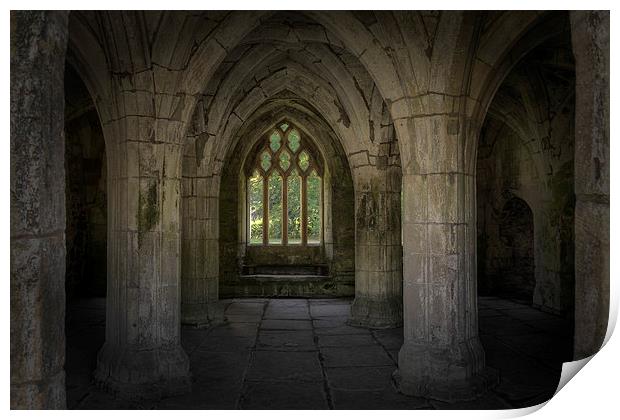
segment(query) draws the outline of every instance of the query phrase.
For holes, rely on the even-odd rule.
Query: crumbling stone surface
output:
[[[67,124],[72,144],[64,150],[62,74],[66,59],[87,88],[99,120],[105,145],[106,257],[106,335],[94,374],[98,386],[136,399],[190,392],[190,358],[181,344],[181,322],[209,328],[225,320],[254,323],[262,314],[225,312],[221,292],[234,293],[245,258],[293,258],[292,253],[249,255],[244,236],[244,190],[242,169],[255,141],[277,121],[288,117],[312,137],[326,164],[324,239],[318,258],[341,294],[356,295],[350,313],[317,320],[317,336],[354,334],[360,325],[385,328],[403,324],[402,348],[388,350],[392,362],[398,360],[397,383],[403,393],[453,402],[485,396],[498,378],[488,369],[478,327],[477,254],[480,248],[481,273],[495,275],[508,254],[498,243],[514,234],[499,225],[506,202],[518,196],[532,209],[535,283],[532,303],[550,312],[569,313],[575,300],[575,356],[596,352],[606,329],[609,275],[609,14],[604,12],[561,12],[495,12],[197,11],[79,11],[69,14],[58,12],[13,12],[11,35],[11,400],[14,407],[63,407],[64,286],[73,291],[77,253],[75,184],[69,179],[69,208],[65,202],[64,154],[86,156],[84,140]],[[572,111],[570,47],[554,44],[529,67],[517,64],[540,44],[560,39],[570,31],[575,62],[575,107]],[[238,406],[259,407],[261,386],[247,384],[247,397]],[[298,391],[322,402],[319,383],[312,377]],[[346,406],[355,398],[339,389],[325,403]],[[70,279],[65,286],[65,225],[70,243]],[[326,350],[335,365],[348,358],[346,351]],[[375,389],[365,396],[372,402],[387,396]],[[535,68],[566,76],[564,83]],[[248,345],[231,339],[222,348]],[[228,385],[241,388],[242,381],[235,375]],[[499,405],[497,398],[490,397],[480,404]],[[229,403],[232,396],[208,389]],[[574,245],[575,289],[571,288]],[[573,225],[572,184],[576,196]],[[203,387],[190,398],[205,396]],[[215,361],[209,367],[222,375]]]
[[[63,81],[64,58],[67,42],[67,13],[51,12],[13,11],[11,15],[11,248],[11,393],[10,400],[12,409],[65,408],[64,335],[64,317],[65,295],[64,290],[65,256],[64,144],[63,125],[64,118]]]
[[[353,213],[353,184],[345,156],[332,131],[317,115],[305,114],[290,106],[292,98],[272,103],[266,107],[247,129],[241,131],[236,139],[237,149],[229,151],[229,157],[223,171],[220,200],[220,214],[227,214],[225,218],[220,219],[220,259],[222,296],[277,296],[280,289],[285,296],[351,296],[354,292],[354,262],[355,236]],[[294,247],[268,247],[246,248],[245,239],[239,244],[239,238],[245,236],[245,176],[242,169],[255,142],[260,140],[259,133],[263,133],[283,118],[297,124],[321,152],[325,164],[323,200],[324,208],[324,240],[320,246],[298,250]],[[326,265],[328,279],[321,279],[317,282],[296,282],[280,287],[274,282],[263,287],[240,283],[243,266],[266,265]],[[244,142],[245,137],[253,140]]]
[[[478,270],[479,291],[483,294],[501,294],[522,299],[546,310],[571,317],[574,310],[574,161],[575,145],[574,62],[571,50],[566,15],[565,20],[566,30],[539,45],[518,63],[503,82],[490,106],[489,113],[482,130],[477,160]],[[521,223],[521,229],[515,226],[510,234],[511,225]],[[520,203],[523,211],[516,211],[516,203]]]
[[[356,248],[355,270],[357,303],[353,322],[365,325],[388,326],[401,324],[401,317],[400,205],[400,158],[389,110],[372,78],[360,61],[325,31],[297,14],[281,13],[271,17],[268,23],[247,34],[242,43],[229,53],[205,89],[196,110],[184,161],[187,165],[187,185],[204,176],[205,182],[218,184],[222,165],[224,171],[220,213],[228,216],[221,221],[220,265],[224,296],[237,289],[237,295],[271,293],[278,290],[284,295],[333,295],[352,294],[351,281],[353,258],[349,249]],[[242,208],[244,180],[233,162],[243,163],[261,131],[254,133],[245,129],[264,119],[269,124],[276,122],[275,110],[266,115],[267,108],[273,108],[276,97],[280,108],[278,115],[289,118],[301,115],[302,127],[311,116],[329,123],[320,122],[318,127],[305,133],[322,145],[330,171],[326,179],[332,186],[325,195],[325,238],[322,260],[304,262],[329,264],[333,288],[286,285],[281,289],[253,287],[238,284],[240,265],[254,263],[252,253],[245,253],[243,240],[245,217]],[[359,239],[351,247],[352,231],[346,232],[351,212],[344,203],[351,201],[343,187],[341,172],[346,180],[352,175],[355,193],[374,198],[368,191],[371,181],[378,194],[388,190],[388,201],[382,198],[364,213],[355,212],[355,233]],[[293,249],[265,250],[261,253],[270,256],[272,263],[297,258]],[[381,230],[384,222],[389,224],[389,234],[368,242],[374,247],[369,251],[364,239],[364,229]],[[216,282],[213,265],[207,272],[190,274],[192,284]],[[188,273],[192,273],[192,243],[186,241]],[[335,148],[335,161],[328,142],[333,139],[336,144],[343,142],[344,153]],[[296,33],[283,45],[276,40],[282,33]],[[199,288],[213,296],[215,286]],[[187,203],[191,216],[194,206],[190,197]],[[307,117],[296,110],[303,103]],[[227,161],[229,155],[238,160]],[[198,298],[194,293],[186,299]],[[233,149],[236,141],[241,145]]]
[[[572,43],[576,64],[575,176],[576,203],[575,208],[575,304],[575,358],[590,356],[599,350],[606,335],[609,312],[609,174],[610,167],[609,142],[610,119],[609,110],[609,11],[595,12],[571,12]]]
[[[73,52],[69,56],[93,97],[102,127],[106,146],[108,191],[107,286],[107,300],[106,341],[99,354],[95,380],[102,388],[138,399],[182,393],[190,388],[189,360],[180,345],[180,221],[181,142],[188,118],[186,109],[192,107],[192,99],[177,90],[174,81],[183,77],[177,70],[166,71],[152,64],[161,57],[161,44],[147,53],[147,45],[133,43],[132,29],[138,26],[138,15],[112,12],[96,32],[91,32],[82,25],[97,18],[96,14],[86,12],[72,15],[70,37]],[[108,43],[124,45],[120,53],[100,49],[99,45]],[[164,63],[170,70],[172,63]]]

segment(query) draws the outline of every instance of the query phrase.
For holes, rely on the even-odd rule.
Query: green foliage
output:
[[[314,171],[307,179],[307,201],[308,223],[308,241],[313,242],[320,241],[321,223],[321,180]]]
[[[271,164],[271,155],[265,151],[261,156],[261,167],[262,167],[264,171],[266,171],[270,168]]]
[[[280,156],[280,166],[283,170],[287,171],[290,166],[290,155],[285,151],[282,152]]]
[[[269,243],[280,243],[282,238],[282,177],[275,173],[269,177],[268,182],[269,220],[268,232],[269,238]]]
[[[273,152],[275,152],[280,148],[281,144],[281,138],[280,134],[276,131],[274,131],[271,135],[269,141],[270,139],[270,147]]]
[[[322,192],[322,181],[314,168],[313,159],[308,150],[301,150],[301,137],[299,131],[287,123],[283,123],[279,127],[283,132],[274,129],[269,136],[268,143],[260,153],[259,164],[264,171],[270,174],[267,180],[267,203],[263,202],[263,193],[264,183],[258,169],[251,177],[248,184],[250,225],[250,243],[259,244],[263,243],[263,233],[264,223],[268,223],[267,227],[268,243],[273,244],[281,244],[283,239],[283,223],[287,223],[288,242],[292,244],[301,242],[302,230],[302,206],[301,193],[303,185],[301,181],[306,182],[307,224],[307,237],[309,243],[317,243],[321,240]],[[282,170],[287,171],[291,167],[292,173],[286,177],[287,187],[287,209],[284,215],[283,202],[283,178],[277,171]],[[268,221],[264,219],[264,206],[268,206]],[[308,175],[303,179],[301,175]]]
[[[288,137],[288,145],[291,151],[295,152],[299,149],[300,143],[300,136],[297,130],[293,129],[289,132]]]
[[[288,200],[287,202],[288,206],[287,210],[288,214],[288,239],[289,243],[300,243],[301,239],[301,178],[294,172],[288,179]]]
[[[269,243],[281,243],[282,239],[283,208],[282,193],[282,177],[274,172],[268,180],[269,223],[268,227]],[[307,179],[307,200],[308,230],[307,234],[309,242],[319,242],[321,235],[321,179],[314,171]],[[287,213],[288,225],[288,242],[293,243],[299,243],[301,239],[301,178],[294,173],[287,179],[288,205]],[[262,198],[263,180],[256,173],[249,181],[250,225],[250,242],[254,244],[262,244],[263,214]]]
[[[308,153],[304,150],[299,155],[299,166],[304,172],[308,169],[310,162]]]
[[[249,201],[250,209],[249,213],[250,223],[250,243],[254,244],[258,244],[262,243],[263,231],[262,233],[263,225],[263,178],[255,173],[249,180]]]

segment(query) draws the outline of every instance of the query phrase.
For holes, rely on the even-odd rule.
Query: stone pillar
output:
[[[10,310],[11,314],[10,341],[11,382],[10,401],[11,409],[65,409],[66,405],[64,364],[65,360],[65,199],[64,144],[64,99],[63,80],[67,39],[68,13],[55,11],[11,11],[11,82],[10,147],[11,169]]]
[[[391,167],[380,169],[370,166],[365,166],[357,169],[354,175],[355,191],[355,299],[352,305],[349,324],[374,328],[390,328],[402,325],[402,273],[401,216],[400,195],[401,185],[400,167]]]
[[[110,118],[102,124],[106,141],[108,164],[108,274],[106,324],[106,341],[99,353],[95,379],[101,387],[126,398],[158,398],[190,391],[189,359],[180,344],[180,205],[181,155],[184,123],[176,118],[183,106],[182,96],[166,106],[176,110],[171,117],[163,118],[152,107],[157,101],[147,93],[154,83],[142,74],[139,79],[135,75],[128,80],[142,80],[145,85],[117,91],[116,101],[127,113]],[[138,108],[130,112],[132,103]]]
[[[464,161],[459,143],[464,140],[459,135],[460,121],[445,114],[398,121],[410,134],[415,145],[414,154],[408,154],[413,161],[404,163],[405,169],[403,176],[403,285],[404,343],[399,353],[399,368],[395,375],[402,393],[447,401],[475,399],[497,378],[484,368],[484,352],[478,336],[475,238],[475,177],[464,170]]]
[[[219,183],[218,176],[206,177],[197,176],[195,171],[184,178],[183,199],[183,242],[182,273],[182,323],[202,327],[212,326],[224,322],[223,306],[219,301]]]
[[[609,176],[610,166],[609,143],[609,11],[579,11],[570,13],[573,50],[576,68],[575,155],[575,192],[576,196],[575,219],[575,343],[574,358],[579,359],[592,355],[600,349],[606,333],[609,314]]]

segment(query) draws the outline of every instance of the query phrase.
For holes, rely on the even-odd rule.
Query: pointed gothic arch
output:
[[[246,202],[247,211],[248,245],[299,245],[304,246],[320,244],[323,240],[323,200],[322,196],[324,163],[322,157],[309,137],[289,121],[283,120],[259,138],[247,159],[244,169],[247,189]]]

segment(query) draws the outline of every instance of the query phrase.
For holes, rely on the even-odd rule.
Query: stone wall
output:
[[[324,241],[318,247],[308,247],[303,253],[290,246],[280,246],[254,247],[250,250],[246,250],[245,225],[245,176],[242,171],[242,167],[253,144],[258,138],[256,133],[248,135],[250,140],[240,143],[224,166],[220,198],[220,214],[227,216],[220,219],[220,271],[221,297],[248,295],[248,292],[240,282],[240,276],[243,265],[262,264],[324,264],[328,266],[329,279],[313,285],[311,281],[304,281],[302,285],[289,286],[281,291],[284,296],[352,296],[354,292],[354,236],[353,187],[347,161],[342,150],[324,126],[321,130],[313,133],[303,132],[301,135],[310,136],[322,151],[325,162],[324,187],[323,195],[324,215],[323,221]],[[292,122],[299,118],[310,118],[291,109],[287,112],[281,109],[265,115],[254,124],[261,127],[272,125],[286,114]],[[260,288],[251,288],[254,295],[263,293]],[[271,296],[273,292],[270,287],[264,292]],[[307,121],[303,126],[312,127]]]
[[[396,24],[389,14],[380,15],[381,25],[373,14],[329,13],[304,13],[280,11],[262,14],[257,12],[234,15],[235,36],[243,36],[235,43],[225,41],[225,59],[207,68],[212,77],[204,79],[188,138],[191,150],[185,156],[193,155],[197,170],[193,177],[196,182],[218,186],[230,153],[239,141],[253,141],[238,134],[246,127],[260,118],[268,107],[284,106],[320,121],[334,137],[332,141],[343,149],[349,171],[363,173],[365,179],[353,180],[356,196],[353,202],[380,195],[396,197],[394,208],[398,209],[399,185],[388,172],[401,170],[391,107],[403,111],[404,101],[394,106],[391,101],[403,98],[397,95],[399,83],[388,56],[391,50],[378,45],[388,41],[395,34],[382,32],[379,26]],[[395,326],[401,323],[401,285],[400,218],[376,214],[364,215],[355,210],[345,212],[366,221],[378,217],[398,224],[376,232],[361,223],[354,224],[356,229],[344,234],[361,237],[370,232],[373,253],[360,241],[355,242],[356,252],[363,256],[355,266],[356,287],[355,322],[365,325]],[[189,260],[202,251],[191,250],[193,242],[186,236],[183,255],[189,275],[184,299],[192,300],[194,305],[213,299],[217,292],[212,280],[220,274],[212,264],[203,265]],[[330,236],[337,237],[338,224],[328,213],[325,218],[325,256],[336,267],[341,260],[348,265],[347,250],[331,242]],[[220,243],[220,258],[227,252],[243,256],[243,250],[232,244],[225,246],[223,251]],[[332,196],[326,191],[325,198],[339,204],[338,190],[334,188]],[[350,278],[352,269],[341,267],[337,271]],[[213,249],[208,249],[209,259],[218,258]],[[387,242],[379,237],[384,232],[390,232]],[[218,237],[217,228],[211,226],[208,230]],[[235,37],[229,34],[218,39],[231,40]],[[370,189],[368,174],[372,179],[375,189]],[[398,64],[400,70],[407,72],[407,66]],[[243,243],[243,238],[236,238],[237,244]],[[333,180],[343,179],[333,173]],[[243,195],[243,188],[237,187],[239,194]],[[407,81],[406,90],[413,86]],[[391,206],[385,213],[392,214]],[[216,17],[207,13],[206,18]],[[184,184],[195,182],[188,179]],[[370,54],[361,54],[368,49]]]
[[[573,290],[574,286],[574,125],[575,105],[574,67],[568,31],[547,41],[532,51],[517,64],[500,87],[491,105],[480,139],[477,168],[478,274],[479,293],[484,294],[497,294],[525,300],[543,309],[571,317],[574,306]],[[517,220],[518,214],[510,214],[510,208],[517,201],[526,206],[531,214],[532,222]],[[510,233],[511,225],[525,223],[520,234],[516,231]]]
[[[576,73],[575,110],[570,108],[573,67],[564,41],[539,54],[532,65],[512,68],[532,46],[567,32],[566,13],[526,11],[503,12],[291,12],[77,11],[70,14],[58,12],[13,12],[11,23],[11,407],[64,407],[65,201],[62,75],[68,34],[70,59],[94,99],[105,139],[108,211],[106,341],[98,356],[96,384],[134,398],[166,396],[190,390],[189,359],[180,344],[181,305],[208,322],[217,308],[221,247],[226,243],[233,254],[243,256],[243,235],[224,241],[221,229],[244,231],[220,209],[222,187],[239,179],[222,176],[238,144],[252,141],[252,125],[292,115],[316,137],[342,148],[343,171],[329,170],[334,185],[344,179],[347,187],[331,191],[332,206],[350,206],[326,217],[325,259],[333,262],[330,272],[356,273],[355,319],[366,325],[392,325],[401,319],[397,302],[403,302],[404,343],[399,353],[398,383],[402,393],[451,401],[476,397],[495,380],[485,368],[484,353],[478,335],[476,299],[476,211],[487,233],[496,227],[498,241],[505,202],[518,196],[533,212],[535,274],[534,304],[555,312],[567,312],[575,289],[576,354],[583,357],[599,350],[607,327],[609,288],[609,12],[571,12],[570,26]],[[398,186],[389,166],[403,174],[402,283],[399,276]],[[575,178],[575,288],[570,287],[573,234],[571,187]],[[476,180],[484,202],[490,206],[476,208]],[[393,225],[375,230],[374,220],[392,221]],[[385,324],[384,307],[394,308]],[[372,272],[374,281],[356,282]],[[348,259],[353,242],[357,259]]]
[[[485,227],[490,230],[479,236],[478,249],[479,270],[483,271],[479,277],[479,295],[484,296],[501,296],[524,301],[532,305],[536,282],[534,248],[534,224],[532,211],[526,202],[515,196],[506,201],[497,218],[495,226],[490,223]]]

